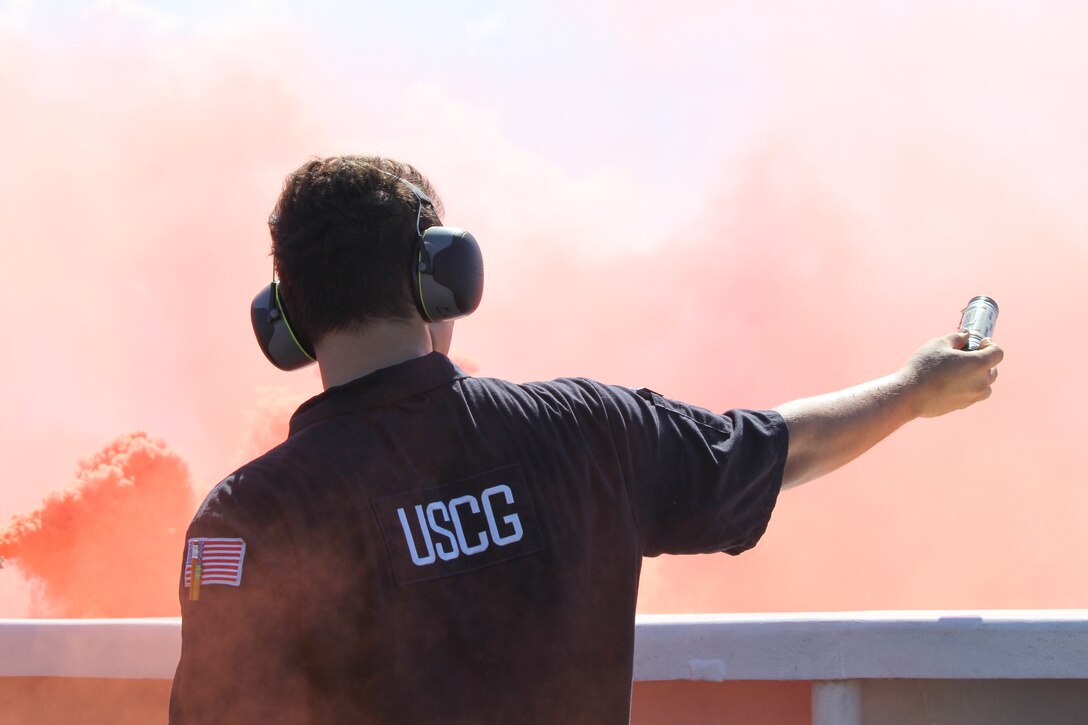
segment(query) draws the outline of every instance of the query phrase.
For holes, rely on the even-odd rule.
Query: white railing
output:
[[[636,680],[797,680],[826,681],[860,679],[1088,679],[1088,610],[1024,610],[1016,611],[922,611],[726,615],[640,615],[636,639]]]
[[[646,615],[637,617],[635,679],[639,681],[694,680],[720,682],[740,680],[797,680],[813,682],[813,723],[844,725],[861,722],[862,682],[873,680],[1088,680],[1088,610],[1033,610],[1025,611],[868,612],[796,614],[702,615]],[[0,620],[0,677],[116,678],[169,680],[173,675],[180,649],[180,621],[176,618],[96,620]]]
[[[155,618],[151,619],[136,619],[0,620],[0,677],[39,677],[137,679],[173,679],[181,647],[180,618]]]
[[[812,682],[812,725],[855,725],[862,722],[862,682],[872,680],[1088,680],[1088,610],[1023,610],[1019,611],[921,611],[728,615],[650,615],[637,618],[635,680],[799,680]]]

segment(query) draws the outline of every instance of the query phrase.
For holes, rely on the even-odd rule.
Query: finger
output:
[[[1004,352],[1002,348],[991,341],[986,345],[980,347],[977,353],[982,363],[990,367],[994,367],[1004,358]]]
[[[992,388],[987,387],[980,395],[975,402],[979,402],[988,399],[992,394]]]
[[[953,349],[960,350],[964,349],[968,342],[969,336],[968,332],[958,331],[945,336],[943,340],[949,344]]]
[[[998,372],[997,368],[991,368],[989,371],[989,384],[992,385],[996,380],[998,376]]]

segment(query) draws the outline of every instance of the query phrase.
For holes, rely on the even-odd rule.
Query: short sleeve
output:
[[[170,698],[170,722],[174,725],[185,723],[296,723],[307,692],[299,665],[303,658],[298,630],[296,606],[285,585],[294,567],[292,551],[271,503],[260,494],[260,475],[245,469],[218,484],[198,511],[187,532],[186,549],[182,554],[180,593],[182,612],[182,651]],[[199,588],[194,591],[194,545],[201,561]]]
[[[600,390],[617,456],[646,555],[724,552],[736,555],[754,546],[765,531],[780,490],[788,449],[788,430],[782,417],[775,411],[734,410],[719,414],[663,397],[654,391],[601,386]]]

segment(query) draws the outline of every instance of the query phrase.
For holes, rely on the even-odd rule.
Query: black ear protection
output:
[[[420,225],[423,204],[433,206],[433,202],[418,186],[396,176],[419,200],[416,227],[418,240],[412,255],[410,270],[414,303],[422,318],[429,323],[464,317],[477,309],[482,297],[484,278],[482,253],[474,237],[467,230],[435,225],[421,232]],[[251,305],[251,321],[258,343],[268,360],[279,369],[287,371],[298,369],[317,361],[312,344],[292,325],[280,294],[278,281],[274,280],[255,296]]]
[[[254,298],[251,304],[251,320],[254,332],[260,347],[269,361],[278,368],[285,371],[297,370],[316,361],[316,356],[309,342],[296,333],[287,316],[287,312],[280,297],[278,281],[273,281],[262,289]]]

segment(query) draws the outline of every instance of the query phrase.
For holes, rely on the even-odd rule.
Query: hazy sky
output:
[[[578,374],[653,389],[711,408],[763,407],[890,373],[924,340],[950,330],[969,297],[989,293],[1002,305],[996,336],[1008,352],[993,399],[961,415],[917,423],[843,471],[783,497],[764,543],[747,556],[651,561],[644,576],[643,610],[803,609],[1086,606],[1088,583],[1077,573],[1088,539],[1083,524],[1088,395],[1082,382],[1088,235],[1088,45],[1088,8],[1073,2],[678,2],[420,3],[0,2],[0,229],[7,277],[0,296],[9,341],[0,360],[1,441],[0,521],[25,513],[72,480],[78,464],[120,434],[143,430],[164,440],[191,465],[199,496],[241,462],[266,426],[262,412],[318,392],[315,373],[282,374],[266,364],[251,339],[246,308],[271,273],[265,220],[286,174],[313,154],[380,153],[411,161],[433,180],[445,202],[447,223],[471,229],[484,247],[489,279],[482,309],[459,325],[454,350],[484,373],[520,380]],[[19,611],[21,595],[6,570],[0,577],[0,615]]]

